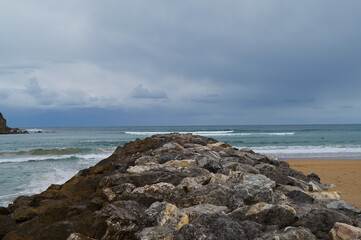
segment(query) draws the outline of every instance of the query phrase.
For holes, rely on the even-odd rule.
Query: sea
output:
[[[155,134],[161,134],[174,132],[189,133],[205,136],[226,142],[236,148],[250,148],[256,152],[284,159],[299,158],[325,158],[348,159],[361,159],[361,125],[253,125],[247,126],[242,125],[238,126],[163,126],[141,127],[99,127],[33,128],[27,129],[30,134],[12,135],[0,135],[0,206],[8,206],[17,196],[35,194],[45,190],[52,184],[63,184],[80,170],[91,166],[112,154],[116,147],[138,138],[142,139]]]

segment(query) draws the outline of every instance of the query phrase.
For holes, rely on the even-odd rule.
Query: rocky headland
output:
[[[118,148],[110,157],[87,169],[81,171],[63,185],[52,185],[45,191],[36,195],[19,197],[7,207],[0,208],[0,239],[7,240],[49,239],[54,240],[85,240],[100,239],[105,240],[138,239],[142,240],[161,239],[165,240],[224,239],[361,239],[361,211],[345,201],[341,200],[338,192],[329,191],[316,174],[305,175],[301,172],[291,169],[287,163],[274,158],[258,154],[248,149],[235,149],[227,144],[208,138],[186,134],[174,134],[158,135],[128,143]]]
[[[29,133],[25,130],[23,130],[16,128],[11,128],[7,126],[6,120],[3,116],[1,112],[0,114],[0,134],[22,134]]]

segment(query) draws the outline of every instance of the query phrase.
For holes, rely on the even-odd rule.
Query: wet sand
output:
[[[331,191],[337,191],[341,192],[341,199],[346,201],[361,209],[361,160],[354,160],[332,159],[293,159],[291,160],[284,160],[289,163],[291,168],[301,171],[307,175],[313,172],[317,174],[321,178],[321,182],[328,185],[333,184],[337,186],[328,190]]]

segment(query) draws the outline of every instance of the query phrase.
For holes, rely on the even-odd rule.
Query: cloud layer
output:
[[[105,123],[99,118],[95,125],[109,124],[117,125],[137,123],[141,125],[158,124],[248,124],[307,123],[359,123],[361,118],[361,97],[359,93],[361,73],[359,65],[361,59],[360,2],[355,0],[344,2],[330,0],[310,1],[239,1],[231,0],[222,2],[211,0],[168,2],[139,0],[133,1],[62,1],[57,3],[38,0],[31,2],[20,0],[1,4],[0,13],[0,108],[8,111],[14,119],[20,111],[46,115],[55,109],[62,113],[83,112],[108,114],[115,121]],[[21,124],[52,124],[38,120],[28,123],[24,120]]]

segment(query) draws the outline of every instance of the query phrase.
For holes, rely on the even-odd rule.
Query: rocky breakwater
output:
[[[170,240],[213,239],[357,239],[361,224],[361,210],[339,199],[339,193],[327,190],[316,174],[306,176],[301,172],[291,169],[287,163],[276,159],[255,153],[247,149],[235,149],[227,144],[208,138],[186,134],[174,134],[158,135],[128,143],[118,148],[110,157],[87,169],[81,171],[63,185],[52,185],[45,191],[36,195],[19,197],[6,208],[0,208],[0,237],[4,240],[14,240],[18,239],[85,240],[100,239],[104,240],[135,239],[147,240],[156,239]]]
[[[0,134],[22,134],[29,133],[25,130],[23,130],[16,128],[12,128],[8,127],[6,123],[6,119],[3,116],[1,112],[0,115]]]

